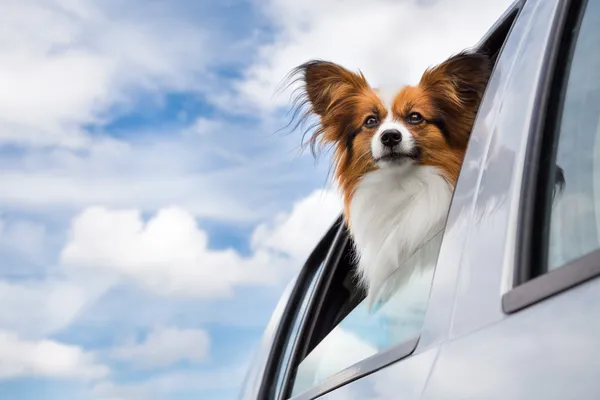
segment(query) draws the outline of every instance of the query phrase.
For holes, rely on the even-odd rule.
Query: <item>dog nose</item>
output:
[[[393,147],[400,143],[402,140],[402,136],[399,130],[391,129],[389,130],[385,130],[382,134],[380,140],[383,145],[387,147]]]

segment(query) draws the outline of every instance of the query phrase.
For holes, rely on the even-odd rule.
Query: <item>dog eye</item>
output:
[[[414,125],[420,124],[424,120],[423,116],[420,113],[414,112],[408,115],[407,121],[409,124]]]
[[[370,116],[365,119],[364,126],[368,128],[372,128],[376,126],[379,122],[379,119],[375,116]]]

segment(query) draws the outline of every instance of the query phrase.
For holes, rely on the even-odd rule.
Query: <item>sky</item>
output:
[[[301,145],[300,132],[279,130],[286,125],[290,92],[275,90],[289,70],[308,60],[320,57],[363,72],[373,86],[398,86],[416,83],[424,69],[477,42],[511,1],[449,0],[206,0],[193,2],[185,0],[3,0],[0,4],[0,286],[0,398],[39,399],[234,399],[266,324],[287,282],[298,271],[307,255],[341,210],[336,186],[328,180],[328,152],[315,159]]]

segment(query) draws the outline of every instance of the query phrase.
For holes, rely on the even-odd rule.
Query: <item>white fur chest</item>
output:
[[[401,167],[383,168],[367,174],[356,189],[350,204],[350,230],[356,245],[359,275],[368,290],[368,297],[372,300],[389,276],[399,267],[421,246],[443,228],[452,196],[452,188],[435,167],[407,165]],[[402,283],[411,276],[413,270],[399,271],[394,273],[394,279],[398,285]]]

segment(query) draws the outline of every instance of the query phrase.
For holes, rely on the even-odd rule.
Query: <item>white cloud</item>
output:
[[[32,221],[22,220],[10,221],[0,218],[0,250],[7,251],[13,253],[18,253],[31,259],[43,257],[43,253],[47,246],[47,233],[44,225]]]
[[[187,209],[197,216],[222,220],[257,223],[270,217],[274,211],[288,206],[292,196],[298,196],[298,191],[322,182],[318,169],[307,170],[306,166],[312,166],[312,160],[305,158],[299,161],[290,150],[292,145],[297,146],[301,141],[297,138],[287,138],[266,136],[277,129],[270,123],[248,126],[226,122],[222,130],[205,135],[191,134],[194,130],[151,132],[139,132],[136,138],[125,141],[104,138],[85,150],[72,151],[68,149],[31,149],[21,155],[5,154],[0,159],[0,207],[5,210],[15,210],[39,213],[75,213],[86,207],[100,205],[112,208],[135,208],[147,212],[174,205]],[[207,124],[215,126],[221,123],[212,120]]]
[[[179,371],[167,373],[133,383],[116,384],[108,381],[99,383],[93,387],[92,392],[95,398],[106,400],[124,399],[131,400],[172,399],[179,394],[197,393],[199,395],[206,391],[214,391],[234,388],[242,380],[248,366],[244,363],[226,368],[198,371],[183,372]]]
[[[0,140],[40,145],[86,146],[91,139],[80,129],[82,124],[100,121],[107,109],[116,105],[129,106],[136,89],[156,90],[179,89],[193,90],[197,87],[196,76],[207,64],[205,35],[199,28],[180,17],[177,24],[170,23],[177,11],[156,4],[138,3],[127,4],[108,2],[57,0],[48,1],[28,0],[8,0],[0,4],[0,13],[3,17],[0,45],[0,86],[4,87],[0,95]]]
[[[68,345],[49,340],[29,341],[21,339],[12,333],[0,330],[0,379],[4,379],[20,377],[42,377],[68,379],[81,379],[86,380],[102,378],[109,374],[109,369],[105,366],[98,363],[93,354],[83,351],[80,347]]]
[[[189,133],[201,135],[215,135],[220,133],[226,131],[227,125],[224,121],[203,117],[199,117],[201,118],[196,119],[190,128],[185,133]]]
[[[298,260],[305,258],[332,224],[341,211],[341,198],[335,190],[331,189],[324,191],[315,191],[305,198],[295,203],[291,212],[279,214],[272,223],[260,224],[253,233],[252,242],[254,248],[264,248],[290,255]]]
[[[0,281],[0,329],[6,329],[31,338],[39,338],[61,330],[80,314],[85,311],[85,307],[98,297],[107,288],[107,283],[96,280],[80,282],[76,280],[48,278],[44,280],[24,280],[17,282]]]
[[[375,0],[369,2],[368,6],[361,0],[340,1],[332,0],[315,0],[305,1],[271,0],[264,3],[263,10],[277,28],[274,40],[259,49],[256,61],[246,71],[246,78],[240,82],[235,96],[225,101],[232,102],[241,94],[247,106],[259,106],[265,108],[286,104],[287,96],[272,98],[277,85],[292,68],[310,59],[321,58],[336,62],[354,70],[361,69],[373,86],[395,86],[416,82],[425,68],[441,61],[451,54],[475,44],[512,1],[506,0],[487,2],[476,0],[445,0],[425,2],[410,0],[401,1]]]
[[[8,145],[0,163],[0,207],[6,210],[52,213],[73,213],[90,206],[99,204],[114,208],[134,208],[152,212],[172,204],[185,208],[198,216],[257,223],[274,208],[281,210],[287,200],[271,195],[273,188],[283,188],[282,182],[299,185],[307,182],[306,173],[273,174],[279,161],[265,151],[269,145],[252,139],[256,136],[263,138],[275,130],[263,121],[236,126],[225,119],[200,118],[188,128],[154,127],[142,132],[125,128],[126,140],[110,138],[96,126],[92,134],[86,129],[89,125],[113,120],[121,112],[137,111],[149,105],[167,108],[165,94],[174,92],[190,97],[192,103],[202,103],[202,91],[220,91],[225,84],[215,74],[216,66],[240,59],[251,38],[223,46],[224,37],[231,34],[210,28],[215,18],[197,11],[207,5],[195,4],[190,12],[190,2],[128,2],[81,0],[9,0],[0,3],[0,14],[4,16],[0,46],[0,84],[4,89],[0,95],[0,147],[14,142],[25,147],[15,152]],[[288,164],[287,148],[277,141],[273,142],[284,156],[277,158]]]
[[[135,282],[152,291],[164,296],[207,298],[217,298],[231,295],[234,287],[242,285],[269,285],[281,283],[293,270],[287,264],[297,268],[320,238],[339,212],[335,195],[318,191],[296,205],[289,215],[280,215],[273,224],[258,226],[253,241],[253,254],[245,258],[233,249],[215,250],[210,248],[207,233],[199,227],[194,216],[183,209],[173,207],[160,210],[145,223],[138,210],[111,210],[101,207],[88,208],[74,218],[71,228],[70,239],[61,252],[61,262],[72,271],[92,271],[102,274],[117,275]]]
[[[180,361],[199,362],[204,361],[208,358],[210,343],[210,337],[206,331],[199,329],[189,329],[163,328],[152,331],[143,342],[126,345],[116,348],[111,351],[111,357],[115,359],[128,362],[140,369],[148,369],[156,367],[164,367]]]
[[[61,262],[72,268],[84,268],[98,272],[109,272],[128,278],[161,295],[207,298],[229,296],[234,286],[241,284],[267,284],[275,282],[279,274],[274,265],[265,264],[266,256],[258,253],[251,260],[245,259],[232,249],[222,250],[209,250],[207,233],[199,228],[193,215],[180,208],[162,209],[145,224],[138,210],[109,210],[100,206],[85,210],[74,219],[70,241],[62,251]]]
[[[112,287],[120,282],[131,282],[160,295],[186,299],[211,299],[229,297],[238,286],[280,285],[301,266],[308,253],[322,236],[339,212],[339,198],[331,191],[315,191],[306,198],[296,203],[289,214],[278,215],[274,220],[256,227],[252,242],[252,255],[243,256],[233,249],[217,250],[210,249],[208,233],[198,226],[194,216],[182,209],[173,208],[161,210],[146,222],[137,210],[111,210],[103,208],[89,208],[74,218],[69,242],[65,244],[62,253],[62,262],[55,265],[47,259],[44,267],[47,274],[44,279],[26,275],[17,280],[0,280],[0,330],[7,330],[31,339],[39,339],[63,330],[85,313]],[[21,231],[6,222],[0,237],[13,237],[6,233]],[[23,248],[27,247],[27,238],[16,234]],[[46,231],[42,224],[32,231]],[[38,242],[34,235],[31,247]],[[16,269],[11,275],[20,273]]]

